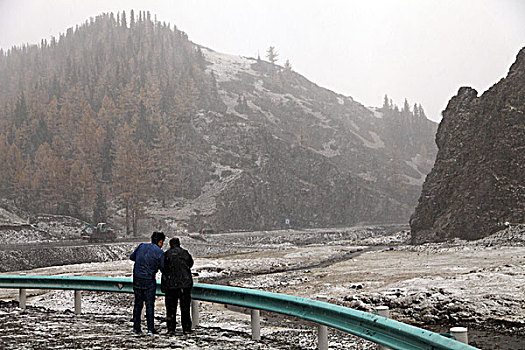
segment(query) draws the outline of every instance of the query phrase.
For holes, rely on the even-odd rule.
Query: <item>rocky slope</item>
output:
[[[457,95],[451,99],[445,111],[436,136],[436,142],[439,150],[434,167],[426,179],[419,202],[411,219],[412,238],[415,243],[446,240],[455,237],[471,240],[481,238],[505,227],[505,222],[514,223],[523,223],[525,210],[525,49],[521,49],[507,76],[478,98],[476,90],[466,87],[460,88]]]
[[[223,54],[200,47],[207,63],[206,72],[216,80],[218,95],[224,106],[214,106],[214,111],[203,110],[182,126],[185,136],[184,143],[179,145],[183,164],[189,164],[182,177],[193,184],[193,190],[178,207],[153,213],[158,217],[174,217],[188,221],[192,227],[207,224],[221,230],[236,229],[257,230],[283,227],[286,218],[296,227],[322,227],[369,222],[379,223],[406,222],[415,205],[422,183],[435,158],[435,146],[432,141],[437,125],[423,116],[405,115],[384,109],[367,108],[352,99],[320,87],[294,72],[261,60]]]

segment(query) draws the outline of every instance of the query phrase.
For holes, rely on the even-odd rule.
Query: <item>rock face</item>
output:
[[[193,191],[183,195],[186,199],[173,216],[187,219],[191,227],[209,225],[219,230],[241,229],[254,230],[284,227],[285,219],[289,219],[292,227],[322,227],[363,223],[396,223],[407,222],[417,200],[425,176],[430,170],[437,152],[432,140],[438,126],[422,115],[390,108],[367,108],[350,97],[337,94],[314,84],[295,72],[257,59],[222,54],[202,47],[202,51],[207,62],[207,72],[216,82],[218,96],[222,103],[200,113],[183,125],[185,140],[178,146],[183,157],[181,163],[192,165],[183,177]]]
[[[456,237],[471,240],[482,238],[505,227],[505,222],[516,223],[525,223],[525,47],[519,53],[507,76],[478,98],[475,89],[464,87],[460,88],[457,95],[451,99],[445,111],[436,136],[438,154],[434,167],[426,179],[419,202],[410,221],[413,243],[447,240]]]

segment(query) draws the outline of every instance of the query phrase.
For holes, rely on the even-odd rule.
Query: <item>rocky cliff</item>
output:
[[[525,47],[519,53],[507,76],[479,97],[474,89],[466,87],[460,88],[457,95],[451,99],[445,111],[436,136],[438,153],[435,165],[425,181],[420,199],[410,222],[414,243],[447,240],[456,237],[472,240],[481,238],[505,227],[507,223],[525,223]]]

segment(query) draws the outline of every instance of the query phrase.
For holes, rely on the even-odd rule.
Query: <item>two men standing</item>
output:
[[[133,333],[141,334],[141,314],[144,303],[146,304],[146,317],[149,336],[157,333],[154,327],[154,307],[156,291],[156,283],[155,276],[158,270],[162,270],[161,289],[165,294],[168,334],[174,335],[176,326],[176,312],[178,301],[180,301],[182,327],[184,334],[190,334],[192,325],[190,316],[191,294],[193,283],[191,271],[194,261],[188,251],[180,247],[180,241],[177,237],[170,240],[170,248],[165,254],[161,249],[166,238],[163,232],[153,232],[151,239],[151,244],[140,244],[131,255],[130,259],[135,261],[133,272],[133,285],[135,300],[133,314]]]

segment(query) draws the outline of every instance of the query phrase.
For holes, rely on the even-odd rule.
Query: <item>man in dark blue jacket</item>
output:
[[[146,316],[148,331],[147,335],[152,335],[157,333],[154,327],[154,307],[156,291],[156,281],[155,277],[158,270],[164,271],[164,253],[162,248],[165,238],[164,232],[153,232],[151,239],[151,243],[141,243],[130,256],[130,259],[135,262],[133,270],[134,307],[133,314],[133,334],[141,334],[141,315],[144,304],[146,305]]]

